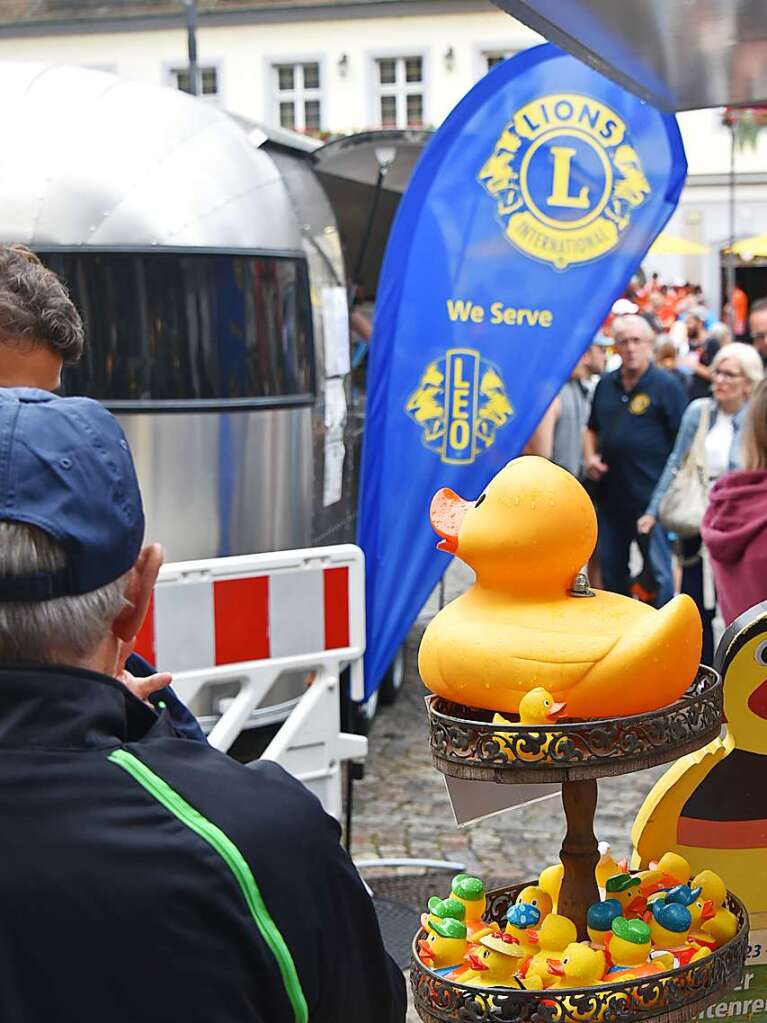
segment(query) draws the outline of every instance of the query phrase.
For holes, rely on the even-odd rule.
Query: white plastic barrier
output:
[[[224,682],[237,684],[237,691],[210,732],[209,742],[218,749],[228,750],[279,676],[286,671],[305,671],[311,683],[263,756],[277,761],[314,791],[330,814],[341,816],[341,761],[366,756],[367,739],[340,732],[340,671],[350,666],[350,696],[357,701],[364,697],[363,657],[365,645],[364,587],[364,555],[354,544],[319,548],[177,563],[163,566],[153,596],[152,605],[136,646],[137,652],[173,676],[173,687],[185,703]]]

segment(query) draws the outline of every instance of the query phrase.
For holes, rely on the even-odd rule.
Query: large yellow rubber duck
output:
[[[559,702],[567,702],[567,715],[582,718],[618,716],[655,709],[678,699],[694,678],[701,652],[701,626],[698,611],[689,596],[677,596],[660,611],[621,595],[597,590],[592,598],[571,595],[573,583],[594,550],[597,533],[596,515],[585,490],[572,475],[545,459],[528,455],[509,462],[474,503],[463,500],[450,490],[441,490],[432,501],[430,522],[442,539],[437,547],[461,558],[477,573],[474,585],[435,616],[424,634],[419,653],[419,672],[428,689],[458,703],[515,713],[525,692],[542,686]]]
[[[746,905],[752,918],[752,927],[767,926],[767,706],[767,602],[756,606],[736,620],[726,631],[716,651],[714,666],[723,676],[726,725],[725,734],[697,752],[682,757],[655,785],[639,812],[632,831],[634,866],[646,865],[668,849],[681,854],[690,864],[693,872],[713,870]],[[725,916],[728,926],[731,932],[732,921]]]

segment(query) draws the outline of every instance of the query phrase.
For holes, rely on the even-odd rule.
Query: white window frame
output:
[[[223,98],[223,62],[219,59],[214,60],[206,59],[198,62],[198,73],[201,85],[202,72],[206,70],[214,70],[216,74],[216,81],[217,89],[216,93],[203,95],[201,91],[196,98],[215,104],[222,104]],[[179,91],[177,75],[188,71],[188,64],[183,61],[176,62],[165,62],[164,67],[164,78],[169,86]]]
[[[295,126],[291,129],[284,129],[306,134],[327,131],[327,111],[326,92],[327,72],[324,59],[317,54],[296,56],[274,57],[269,60],[267,72],[268,76],[269,92],[272,98],[272,114],[273,122],[276,127],[282,127],[280,121],[280,102],[294,102]],[[306,64],[317,64],[319,73],[319,87],[315,89],[305,89],[303,85],[303,70],[300,76],[294,76],[294,90],[279,90],[279,67],[291,66],[295,69]],[[306,129],[304,102],[314,100],[320,101],[320,123],[317,129]],[[296,81],[298,77],[302,78],[300,84]]]
[[[487,62],[489,57],[502,55],[506,58],[514,56],[533,45],[534,43],[521,43],[503,45],[495,41],[477,47],[476,54],[476,76],[478,80],[488,74],[490,69]]]
[[[413,49],[404,46],[377,52],[371,54],[372,103],[371,114],[371,124],[377,128],[382,128],[381,97],[389,95],[396,96],[396,129],[405,129],[409,127],[407,120],[407,96],[417,94],[422,96],[422,127],[426,127],[429,123],[428,89],[429,71],[427,55],[426,51]],[[420,59],[422,63],[422,74],[421,81],[416,83],[408,83],[405,78],[406,72],[406,61],[410,59]],[[395,60],[395,83],[388,85],[380,83],[379,61]]]

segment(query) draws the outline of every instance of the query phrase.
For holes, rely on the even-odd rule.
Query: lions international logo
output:
[[[643,415],[649,407],[651,402],[650,397],[644,393],[640,393],[633,396],[629,404],[629,412],[635,415]]]
[[[624,123],[608,106],[589,97],[573,94],[554,94],[532,101],[516,112],[497,141],[493,153],[479,172],[478,181],[497,203],[497,214],[509,241],[527,255],[553,264],[558,269],[600,258],[615,248],[633,213],[652,192]]]
[[[469,464],[494,443],[496,432],[513,417],[514,411],[506,393],[501,373],[496,365],[480,358],[479,352],[470,349],[457,348],[447,350],[444,358],[431,362],[424,371],[417,387],[406,402],[405,411],[422,429],[422,440],[425,446],[439,455],[442,461],[451,464]]]

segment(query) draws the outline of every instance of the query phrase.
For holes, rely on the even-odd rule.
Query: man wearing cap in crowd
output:
[[[164,710],[158,713],[117,680],[123,644],[130,643],[142,624],[163,556],[159,545],[144,546],[144,516],[131,455],[118,423],[100,404],[85,398],[59,398],[38,389],[0,390],[0,816],[4,822],[0,856],[0,965],[0,1020],[39,1023],[68,1019],[83,1023],[164,1023],[206,1019],[218,1023],[329,1023],[358,1019],[371,1023],[398,1023],[405,1015],[404,979],[384,949],[372,902],[339,840],[340,828],[306,789],[275,764],[261,762],[248,769],[206,745],[177,737]]]
[[[33,387],[55,392],[60,386],[63,367],[76,363],[82,356],[84,341],[82,321],[63,284],[31,251],[20,245],[0,246],[0,387]],[[166,673],[158,673],[142,658],[134,654],[126,647],[118,667],[119,678],[139,696],[167,707],[177,732],[185,737],[205,741],[205,737],[197,721],[168,685],[172,677]]]
[[[631,545],[636,536],[636,523],[649,502],[673,445],[687,401],[683,388],[671,375],[657,368],[652,362],[654,334],[647,320],[637,315],[628,315],[615,320],[614,329],[616,348],[622,359],[621,367],[601,378],[594,395],[589,422],[584,434],[584,466],[586,474],[597,486],[594,493],[599,519],[599,555],[604,588],[629,595],[629,558]],[[651,573],[657,585],[656,606],[660,607],[674,596],[670,545],[662,527],[656,524],[649,536],[648,551]]]

